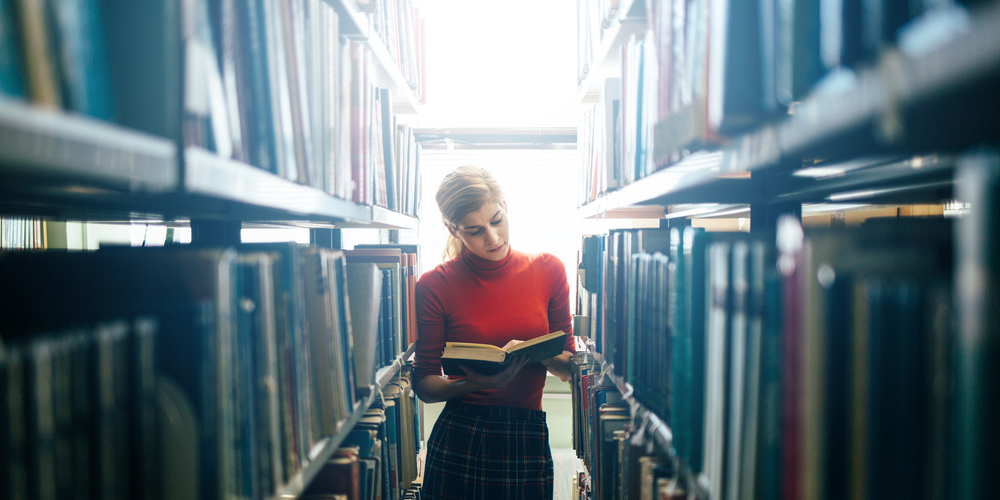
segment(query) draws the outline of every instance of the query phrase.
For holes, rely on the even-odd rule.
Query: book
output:
[[[459,365],[464,364],[477,371],[484,374],[494,374],[504,370],[516,356],[525,355],[529,356],[528,364],[548,359],[561,354],[565,343],[566,333],[562,331],[556,331],[518,344],[507,349],[488,344],[467,343],[459,342],[446,342],[441,358],[442,365],[446,375],[466,375]]]
[[[21,43],[18,36],[16,18],[13,10],[14,0],[0,0],[0,94],[8,97],[23,98],[25,94],[25,89],[22,59],[21,54]]]
[[[382,275],[376,264],[370,263],[347,263],[347,275],[352,335],[355,349],[355,380],[358,388],[367,391],[368,387],[374,384],[377,365],[376,345],[378,340],[378,323],[382,293]]]

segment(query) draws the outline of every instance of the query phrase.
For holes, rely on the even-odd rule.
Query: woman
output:
[[[435,197],[450,235],[445,263],[424,274],[417,284],[416,294],[419,335],[414,364],[415,391],[427,403],[448,401],[429,436],[422,491],[425,499],[477,500],[482,499],[552,499],[553,473],[545,416],[540,404],[547,370],[565,381],[570,377],[569,359],[573,349],[568,283],[563,263],[550,254],[528,255],[509,248],[507,209],[500,187],[487,170],[465,165],[445,176]],[[504,371],[488,377],[463,365],[467,377],[443,378],[440,357],[445,341],[486,343],[505,347],[558,330],[569,333],[563,354],[529,366],[521,356]]]

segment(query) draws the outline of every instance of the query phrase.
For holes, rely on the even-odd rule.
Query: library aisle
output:
[[[444,406],[416,396],[419,373],[418,280],[442,263],[448,232],[434,198],[445,174],[466,164],[489,169],[502,187],[512,246],[520,252],[553,254],[565,268],[576,346],[567,383],[547,374],[543,392],[557,500],[1000,499],[1000,426],[1000,259],[1000,0],[264,0],[0,0],[0,499],[275,500],[422,500],[428,437]]]

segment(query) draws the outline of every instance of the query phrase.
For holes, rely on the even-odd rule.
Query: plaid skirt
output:
[[[422,492],[423,500],[551,500],[553,496],[553,465],[544,411],[498,406],[474,405],[450,400],[436,422],[428,441]]]

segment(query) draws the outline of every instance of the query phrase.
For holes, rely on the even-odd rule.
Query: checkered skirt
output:
[[[424,500],[549,500],[553,498],[553,464],[548,438],[548,432],[544,411],[498,406],[474,405],[450,400],[432,430],[428,443],[422,491]]]

